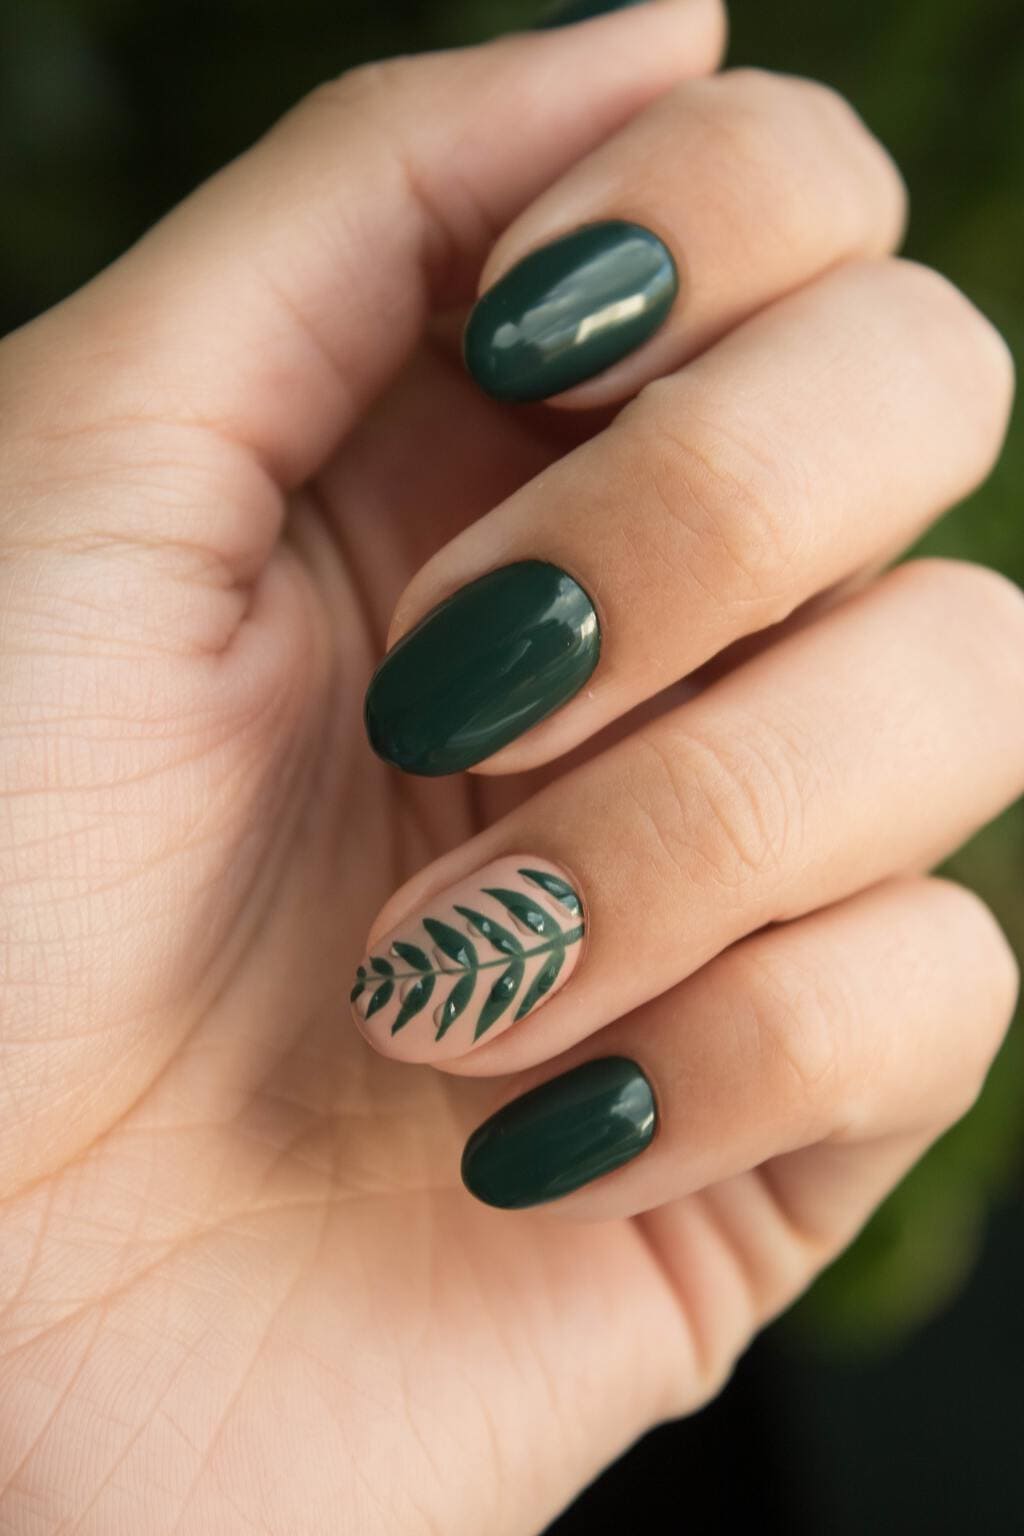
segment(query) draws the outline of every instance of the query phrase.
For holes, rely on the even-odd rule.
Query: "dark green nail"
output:
[[[463,341],[465,364],[484,391],[501,400],[531,401],[553,396],[599,373],[641,345],[658,329],[668,314],[678,291],[678,277],[672,256],[662,241],[645,227],[622,221],[610,221],[583,227],[544,246],[524,258],[479,299],[468,320]]]
[[[380,756],[408,772],[424,775],[451,774],[482,761],[560,707],[582,687],[597,665],[601,636],[594,606],[584,590],[565,571],[541,561],[527,561],[498,568],[459,590],[425,617],[383,660],[370,682],[365,701],[366,726],[371,745]]]
[[[585,20],[618,10],[646,3],[649,0],[566,0],[552,11],[544,15],[535,25],[535,29],[553,28]]]
[[[649,1145],[656,1127],[656,1106],[649,1081],[636,1063],[623,1057],[593,1059],[531,1090],[496,1113],[471,1135],[462,1156],[462,1179],[471,1193],[487,1204],[508,1209],[528,1207],[563,1196],[633,1159]]]

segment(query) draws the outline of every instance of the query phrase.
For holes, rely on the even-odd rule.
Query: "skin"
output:
[[[747,1342],[849,1240],[881,1195],[974,1097],[1012,1009],[1016,969],[991,917],[972,895],[921,873],[1022,787],[1024,604],[1001,578],[955,565],[916,566],[873,583],[865,576],[988,470],[1011,393],[1005,348],[941,279],[882,260],[900,227],[901,194],[885,159],[830,96],[787,82],[680,83],[715,67],[724,30],[715,4],[686,0],[452,54],[374,66],[325,88],[86,289],[0,347],[0,879],[0,1404],[0,1516],[7,1529],[55,1532],[533,1533],[645,1427],[705,1402]],[[607,470],[639,488],[636,551],[606,548],[609,669],[596,691],[470,778],[413,783],[373,760],[360,731],[361,692],[386,639],[471,574],[553,528],[541,500]],[[492,1044],[433,1071],[372,1050],[348,1020],[348,976],[367,943],[431,893],[514,844],[578,872],[595,916],[587,954],[567,990]],[[678,231],[709,274],[655,346],[553,407],[511,413],[484,399],[451,361],[452,338],[481,277],[564,218],[573,223],[631,177],[642,136],[665,146],[654,181],[622,212]],[[547,1210],[506,1215],[472,1202],[456,1175],[463,1140],[491,1109],[566,1064],[613,1050],[641,1059],[658,1092],[662,1129],[643,1158]],[[837,347],[841,410],[757,416],[754,543],[728,497],[682,496],[689,456],[642,451],[684,403],[770,371],[776,331],[792,338],[794,381]],[[784,208],[765,264],[735,259],[744,196],[701,162],[743,142],[728,106],[772,123],[774,183],[808,190]],[[671,624],[646,564],[651,543],[687,537],[711,592],[736,557],[720,603],[692,594],[689,623]],[[631,981],[635,945],[610,860],[625,847],[668,952],[649,995]],[[808,497],[825,521],[788,536],[771,444],[806,452]],[[819,174],[865,192],[836,249],[820,247]],[[717,656],[717,681],[658,701],[624,726],[621,711]],[[693,179],[670,176],[674,128],[694,134]],[[668,497],[708,518],[691,530],[650,522]],[[615,404],[636,395],[611,432],[589,441]],[[651,592],[644,668],[638,596]],[[749,666],[728,648],[756,632]],[[821,107],[821,133],[790,125]]]

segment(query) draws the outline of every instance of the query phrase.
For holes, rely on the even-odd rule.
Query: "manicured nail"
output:
[[[528,254],[479,299],[467,321],[463,342],[465,364],[482,389],[499,400],[528,401],[551,397],[600,373],[644,343],[664,323],[679,289],[674,260],[664,243],[645,227],[620,220],[584,226]]]
[[[595,608],[584,590],[565,572],[541,561],[526,561],[496,569],[459,590],[431,612],[387,654],[371,680],[364,705],[369,742],[380,756],[409,773],[439,776],[463,770],[487,758],[567,702],[586,682],[597,664],[601,637]]]
[[[534,1011],[541,1001],[565,985],[579,961],[586,922],[579,892],[560,868],[537,858],[507,856],[488,865],[457,885],[442,892],[380,940],[358,968],[350,999],[363,1032],[392,1055],[409,1060],[437,1060],[461,1054],[486,1035],[496,1034]]]
[[[538,1086],[498,1111],[471,1135],[462,1156],[462,1179],[469,1191],[486,1204],[508,1209],[528,1207],[561,1197],[633,1159],[650,1144],[656,1125],[656,1106],[649,1081],[636,1063],[621,1057],[595,1058]]]
[[[648,0],[566,0],[561,4],[556,6],[554,10],[547,13],[535,25],[536,29],[552,28],[589,19],[618,10],[646,3]]]

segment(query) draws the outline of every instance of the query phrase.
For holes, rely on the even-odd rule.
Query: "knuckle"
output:
[[[938,562],[934,565],[947,568],[943,573],[944,580],[952,584],[960,596],[960,600],[974,612],[985,615],[994,632],[1000,636],[1003,644],[1016,655],[1020,652],[1024,627],[1024,594],[1011,578],[992,568],[968,562],[954,561]]]
[[[825,130],[834,133],[845,145],[852,141],[861,146],[869,146],[874,152],[881,149],[879,142],[849,100],[838,90],[826,82],[811,78],[788,75],[785,79],[795,100],[802,111],[813,118],[813,127],[819,131]]]
[[[643,812],[655,858],[669,861],[671,874],[689,884],[714,890],[720,899],[748,902],[751,883],[769,888],[788,859],[797,857],[805,836],[805,805],[814,771],[808,756],[790,749],[777,731],[745,718],[717,737],[659,727],[638,736],[637,782],[633,797]]]
[[[933,347],[939,356],[948,359],[946,366],[955,369],[966,400],[977,399],[983,413],[997,429],[997,442],[1001,442],[1014,391],[1015,375],[1014,358],[1004,338],[994,325],[953,282],[933,268],[905,258],[894,258],[878,265],[878,270],[890,287],[892,304],[913,324],[917,338]]]
[[[800,202],[807,202],[808,217],[820,220],[820,199],[805,200],[807,157],[819,167],[818,176],[833,186],[840,180],[845,193],[832,210],[834,217],[849,216],[851,221],[845,242],[855,247],[889,248],[897,242],[906,220],[907,191],[905,183],[891,156],[848,100],[832,85],[810,78],[744,67],[720,77],[730,112],[729,132],[733,150],[739,149],[756,164],[783,159],[805,169],[799,180]],[[850,197],[851,186],[871,194]]]
[[[754,1036],[759,1078],[783,1115],[826,1132],[834,1122],[837,1105],[850,1097],[850,1063],[843,1043],[858,1037],[861,1024],[858,994],[840,967],[821,963],[821,956],[806,954],[798,944],[769,941],[749,943],[736,951],[732,984],[743,998]]]
[[[946,919],[964,956],[970,957],[970,996],[972,1015],[957,1032],[955,1047],[955,1069],[945,1073],[946,1093],[939,1112],[946,1123],[959,1119],[974,1104],[1013,1019],[1020,993],[1020,967],[1012,948],[995,915],[978,894],[953,880],[933,876],[928,882],[933,897],[945,903]]]
[[[729,184],[754,194],[768,164],[774,166],[790,152],[790,94],[781,77],[761,69],[746,67],[735,69],[706,81],[684,82],[671,95],[666,108],[699,134],[699,147],[708,163],[728,165]]]
[[[966,561],[924,557],[901,566],[890,579],[901,583],[912,599],[927,608],[936,627],[955,643],[960,664],[976,666],[987,681],[990,691],[1008,694],[1015,714],[1019,715],[1018,695],[1024,684],[1024,594],[1014,581],[999,571]]]
[[[763,110],[776,113],[781,110],[801,115],[811,112],[818,118],[825,117],[848,132],[852,129],[867,135],[863,121],[841,93],[829,84],[814,78],[749,66],[743,66],[727,73],[723,79],[732,83],[738,96],[757,105]]]
[[[798,462],[783,464],[767,443],[763,447],[729,421],[729,402],[713,397],[708,389],[681,412],[678,390],[670,380],[657,380],[646,386],[637,402],[640,427],[629,471],[632,481],[645,489],[644,500],[660,511],[673,541],[671,557],[677,570],[681,552],[695,581],[724,601],[756,603],[762,623],[777,622],[791,612],[800,591],[799,573],[813,537],[811,488]],[[685,430],[674,424],[682,415]]]
[[[847,166],[859,177],[866,194],[861,205],[861,215],[868,238],[858,242],[868,250],[882,253],[895,247],[904,235],[909,203],[907,184],[893,157],[849,101],[833,87],[817,81],[800,80],[801,92],[809,119],[806,131],[830,150],[832,164]]]
[[[320,99],[325,102],[356,103],[362,106],[394,98],[398,101],[410,81],[410,77],[414,72],[415,61],[411,55],[396,55],[383,59],[373,60],[357,65],[340,75],[326,81],[312,92],[308,100]]]
[[[369,138],[379,130],[382,141],[388,144],[407,120],[415,120],[433,62],[433,56],[396,55],[362,63],[324,81],[309,92],[297,105],[292,116],[312,131],[326,126],[333,136],[338,130],[339,120],[343,131],[363,131],[368,125],[372,134],[362,134],[368,153],[374,152]]]

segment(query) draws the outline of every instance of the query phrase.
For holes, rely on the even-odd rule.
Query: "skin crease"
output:
[[[421,341],[413,268],[432,261],[439,307],[465,305],[494,233],[579,158],[686,73],[713,68],[723,37],[717,7],[695,1],[646,7],[459,58],[372,70],[311,104],[91,288],[0,347],[0,579],[3,609],[0,806],[0,1523],[8,1530],[99,1536],[261,1532],[363,1536],[529,1536],[647,1426],[706,1401],[750,1338],[851,1236],[883,1192],[974,1094],[1008,1017],[1015,976],[1001,937],[973,897],[912,881],[886,895],[881,927],[914,959],[889,1007],[921,1006],[901,1040],[941,1042],[911,1122],[872,1121],[873,1099],[845,1102],[852,1139],[798,1149],[764,1124],[762,1141],[733,1148],[724,1123],[713,1180],[643,1216],[585,1224],[534,1211],[510,1217],[475,1204],[457,1184],[465,1138],[497,1103],[539,1075],[473,1081],[383,1059],[348,1022],[347,984],[376,913],[406,879],[525,799],[553,769],[505,781],[403,779],[373,759],[361,735],[362,693],[401,590],[436,549],[557,457],[565,430],[484,400],[442,349]],[[449,243],[413,232],[401,250],[390,192],[408,185],[375,162],[405,103],[409,127],[445,121],[468,158]],[[356,323],[374,304],[344,305],[343,257],[384,248],[361,227],[328,238],[346,210],[375,207],[373,188],[398,275],[374,297],[394,321],[387,336]],[[949,601],[985,653],[1015,655],[1022,621],[994,579],[952,578]],[[538,49],[536,100],[514,102],[516,161],[496,176],[477,125],[511,78],[528,95]],[[865,971],[877,975],[875,907],[853,918]],[[744,1083],[746,1055],[722,1064],[721,1094]],[[241,283],[230,259],[246,233],[257,255]],[[787,1084],[787,1041],[768,1037],[764,1050]],[[781,1099],[778,1124],[825,1133]],[[729,1012],[728,973],[699,979]],[[288,198],[310,198],[318,215],[300,227]],[[267,184],[281,189],[267,228]]]

